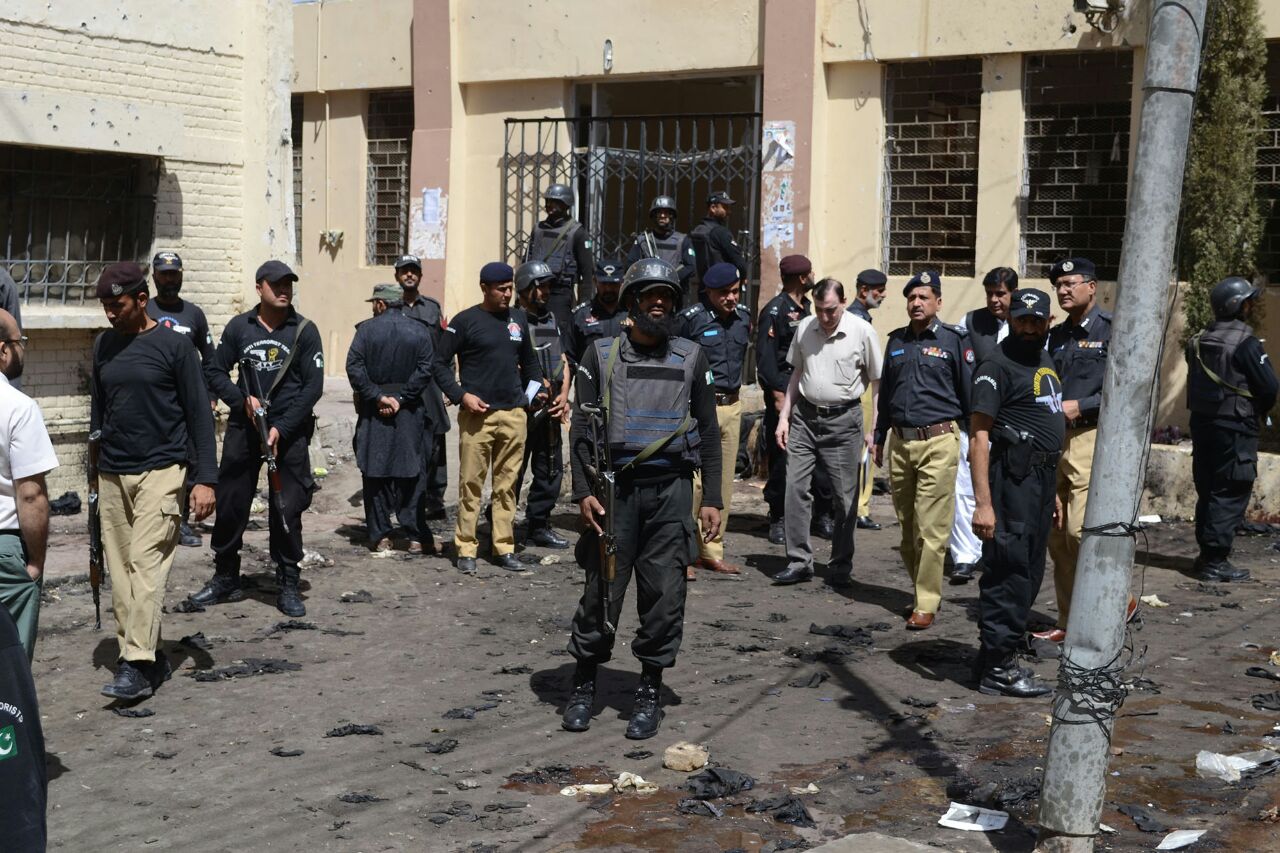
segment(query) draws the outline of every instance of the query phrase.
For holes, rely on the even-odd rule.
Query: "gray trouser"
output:
[[[859,461],[863,439],[862,410],[856,403],[846,411],[836,415],[819,415],[807,403],[801,402],[792,408],[787,449],[785,520],[785,541],[789,569],[812,569],[813,554],[810,538],[812,507],[811,483],[816,460],[820,460],[830,478],[832,497],[831,511],[835,524],[831,548],[830,573],[834,575],[848,575],[852,568],[859,482]]]

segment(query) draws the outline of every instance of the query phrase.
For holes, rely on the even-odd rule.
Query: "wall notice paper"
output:
[[[947,811],[938,821],[939,825],[961,830],[987,832],[1001,830],[1006,824],[1009,816],[1006,812],[952,802]]]
[[[425,226],[437,226],[441,224],[441,198],[442,192],[441,188],[423,188],[422,193],[423,206],[422,213],[422,221]]]
[[[532,380],[528,382],[525,392],[528,405],[532,405],[535,398],[543,389],[542,382]]]

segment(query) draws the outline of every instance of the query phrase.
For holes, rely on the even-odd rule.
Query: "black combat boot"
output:
[[[119,664],[113,681],[101,688],[102,695],[117,699],[128,701],[149,697],[155,692],[142,668],[149,664],[142,664],[122,659]]]
[[[1029,669],[1019,665],[1015,656],[1009,655],[998,663],[986,667],[979,682],[979,692],[990,695],[1001,695],[1017,698],[1030,698],[1045,695],[1052,692],[1052,687],[1040,679]]]
[[[635,695],[632,714],[625,733],[626,738],[636,740],[646,739],[656,735],[664,715],[660,707],[659,701],[662,679],[662,669],[645,665]]]
[[[212,578],[197,592],[187,597],[190,602],[201,607],[205,607],[217,604],[241,601],[247,597],[241,583],[238,560],[232,563],[217,564]]]
[[[300,570],[297,565],[279,567],[277,572],[280,584],[276,605],[281,612],[290,617],[300,617],[306,615],[306,610],[299,589],[299,582]]]
[[[1207,554],[1203,552],[1196,558],[1195,565],[1198,580],[1208,582],[1237,582],[1250,579],[1250,572],[1246,569],[1237,567],[1229,561],[1226,554]]]
[[[162,650],[157,649],[155,661],[147,667],[146,674],[148,681],[155,693],[164,683],[172,678],[172,668],[169,660]]]
[[[562,716],[562,728],[568,731],[577,732],[586,731],[590,724],[594,702],[596,685],[597,664],[579,661],[574,672],[573,683],[573,690],[569,698]]]

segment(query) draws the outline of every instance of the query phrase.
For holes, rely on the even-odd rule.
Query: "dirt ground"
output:
[[[181,549],[168,584],[163,646],[175,677],[142,707],[153,716],[122,718],[97,690],[110,678],[117,647],[106,593],[102,631],[94,632],[88,586],[81,580],[84,516],[54,518],[57,572],[51,572],[34,666],[49,752],[51,847],[58,849],[555,851],[584,850],[707,851],[804,849],[850,833],[875,831],[951,850],[1030,850],[1050,700],[1015,701],[980,695],[967,682],[967,659],[976,647],[976,584],[948,588],[938,623],[925,633],[903,631],[902,610],[911,603],[888,498],[877,496],[872,510],[885,529],[858,533],[854,589],[838,594],[817,583],[775,589],[768,578],[783,567],[782,548],[766,543],[759,482],[738,482],[727,551],[745,570],[737,579],[703,573],[690,585],[684,646],[662,692],[667,717],[656,739],[628,742],[623,733],[639,666],[626,647],[636,625],[629,605],[620,626],[617,655],[605,671],[590,732],[570,735],[558,727],[573,665],[564,644],[583,578],[567,552],[529,550],[527,573],[504,572],[482,560],[478,577],[462,577],[442,558],[373,559],[362,546],[359,483],[353,465],[336,462],[304,523],[307,545],[326,561],[303,571],[308,617],[293,626],[273,608],[274,581],[265,568],[265,531],[249,533],[244,565],[259,587],[249,600],[192,614],[172,611],[212,571],[208,549]],[[1103,821],[1117,832],[1101,836],[1099,850],[1150,850],[1166,831],[1143,832],[1117,807],[1139,805],[1160,828],[1210,830],[1192,850],[1280,850],[1280,774],[1232,785],[1195,777],[1197,751],[1235,753],[1258,749],[1280,721],[1280,712],[1254,710],[1248,697],[1280,686],[1243,673],[1250,666],[1267,666],[1280,634],[1280,558],[1267,538],[1240,539],[1241,562],[1254,570],[1253,582],[1208,589],[1189,576],[1193,548],[1188,524],[1155,527],[1134,585],[1170,604],[1144,608],[1135,643],[1147,653],[1130,675],[1141,678],[1118,719]],[[706,744],[714,766],[750,773],[755,789],[716,801],[722,817],[679,812],[686,775],[662,768],[662,751],[680,739]],[[1013,818],[999,834],[964,833],[936,825],[950,798],[970,803],[992,794],[1007,805]],[[797,795],[815,826],[795,827],[745,807],[812,783],[819,791]],[[609,781],[625,770],[659,785],[658,793],[561,796],[564,784]],[[197,673],[263,658],[288,661],[281,671],[220,680],[196,680]],[[847,640],[810,633],[810,625],[866,627]],[[1046,581],[1036,608],[1046,622],[1054,613],[1053,584]],[[326,737],[346,724],[377,727],[377,733]],[[565,504],[555,521],[572,530],[572,510]],[[1035,665],[1052,678],[1056,660]]]

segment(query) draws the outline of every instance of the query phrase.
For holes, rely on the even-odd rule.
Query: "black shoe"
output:
[[[567,731],[576,732],[586,731],[590,725],[595,694],[596,665],[579,661],[574,676],[574,687],[562,716],[562,728]]]
[[[859,516],[856,521],[856,525],[857,529],[876,530],[882,529],[882,525],[874,520],[869,516]]]
[[[567,549],[570,544],[568,539],[558,534],[548,526],[540,526],[529,531],[525,540],[526,544],[555,549]]]
[[[1212,582],[1237,582],[1247,580],[1251,577],[1249,570],[1237,567],[1228,560],[1224,558],[1218,560],[1202,562],[1197,577],[1200,581]]]
[[[827,540],[831,540],[834,535],[834,519],[830,516],[824,515],[816,518],[811,527],[812,533],[820,538]]]
[[[844,572],[827,576],[824,580],[825,585],[837,590],[853,588],[854,584],[850,572]]]
[[[1018,665],[1015,658],[1009,657],[998,665],[987,667],[979,682],[979,692],[989,695],[1000,695],[1016,698],[1033,698],[1051,693],[1054,689],[1036,676],[1034,672]]]
[[[785,545],[785,523],[781,520],[769,522],[768,543],[776,545]]]
[[[102,695],[117,699],[128,701],[153,696],[154,689],[146,676],[138,664],[127,660],[120,662],[112,682],[104,686],[101,690]]]
[[[281,583],[276,603],[277,609],[284,614],[291,617],[300,617],[306,615],[306,611],[299,588],[299,579],[300,571],[297,566],[284,566],[279,572]]]
[[[475,575],[478,571],[475,557],[458,557],[456,564],[458,570],[465,575]]]
[[[525,571],[531,568],[522,563],[514,553],[507,553],[494,558],[494,564],[505,570],[512,571]]]
[[[811,568],[789,568],[773,576],[772,581],[775,585],[789,585],[808,581],[812,578],[813,573]]]
[[[427,509],[424,514],[424,518],[427,520],[443,520],[447,518],[446,508],[442,507]]]
[[[977,568],[977,563],[959,563],[954,566],[951,573],[951,583],[954,585],[961,585],[966,584],[975,577]]]
[[[200,547],[202,544],[202,537],[194,532],[187,522],[183,521],[180,525],[179,545],[189,547]]]
[[[632,713],[625,734],[627,739],[638,740],[651,738],[657,733],[664,715],[659,703],[660,682],[654,683],[642,680],[636,691]]]
[[[197,592],[187,597],[191,603],[204,607],[216,604],[236,602],[244,600],[247,596],[242,586],[239,574],[231,574],[216,572],[211,579]]]
[[[156,660],[147,667],[146,676],[154,692],[158,690],[164,683],[172,678],[172,670],[171,663],[163,652],[156,650]]]

